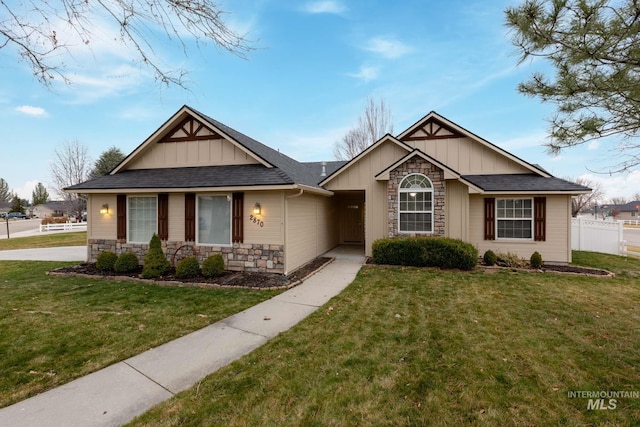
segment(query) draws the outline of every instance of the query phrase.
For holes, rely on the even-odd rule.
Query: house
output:
[[[601,214],[605,214],[613,217],[617,220],[640,220],[640,201],[636,200],[623,204],[605,204],[597,208],[601,211]]]
[[[65,201],[48,201],[47,203],[41,204],[36,205],[29,209],[33,212],[31,212],[34,216],[38,218],[42,218],[61,217],[66,216],[70,209],[69,203]]]
[[[301,163],[185,105],[132,152],[108,175],[72,186],[65,190],[88,195],[88,257],[91,262],[104,250],[135,252],[141,260],[153,232],[158,234],[169,259],[194,254],[201,260],[212,254],[221,253],[230,270],[266,271],[286,274],[340,244],[362,245],[365,255],[371,255],[371,245],[376,239],[392,236],[419,235],[459,238],[476,245],[481,253],[488,249],[514,253],[527,258],[537,250],[546,262],[566,263],[571,261],[571,195],[591,192],[588,188],[558,178],[486,141],[434,112],[428,114],[398,136],[386,135],[349,162],[325,162]]]

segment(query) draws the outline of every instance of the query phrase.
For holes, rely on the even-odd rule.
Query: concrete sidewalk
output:
[[[299,285],[271,299],[212,325],[39,395],[0,410],[0,426],[116,426],[126,423],[155,405],[192,386],[209,374],[252,351],[280,333],[289,329],[343,290],[346,286],[352,282],[365,260],[360,247],[355,253],[350,247],[339,247],[325,255],[335,257],[334,261]]]
[[[85,244],[84,246],[71,246],[46,248],[3,250],[0,251],[0,260],[15,260],[44,261],[87,261],[88,248]]]

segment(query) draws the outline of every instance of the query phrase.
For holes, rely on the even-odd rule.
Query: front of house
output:
[[[142,259],[152,234],[157,232],[170,261],[194,254],[201,260],[212,254],[221,253],[229,270],[262,271],[287,274],[337,245],[344,244],[362,245],[366,255],[371,255],[371,244],[378,238],[407,235],[445,236],[462,239],[475,245],[481,251],[511,252],[527,258],[537,250],[546,262],[566,263],[571,261],[571,196],[590,192],[589,188],[559,179],[495,146],[433,112],[396,137],[387,135],[349,162],[298,162],[185,105],[130,154],[108,175],[73,186],[66,191],[88,194],[88,259],[93,262],[101,251],[134,252]]]

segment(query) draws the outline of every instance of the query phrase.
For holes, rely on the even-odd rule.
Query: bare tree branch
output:
[[[393,126],[391,122],[391,114],[382,98],[377,105],[372,98],[369,98],[365,109],[364,116],[359,116],[357,125],[348,131],[343,137],[341,141],[334,144],[334,155],[337,160],[349,160],[356,156],[387,133],[393,133]]]

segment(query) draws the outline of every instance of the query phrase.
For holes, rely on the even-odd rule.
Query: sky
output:
[[[0,49],[0,124],[4,135],[0,152],[0,175],[19,196],[29,200],[38,182],[44,183],[53,199],[59,199],[50,174],[56,150],[75,140],[87,147],[92,161],[113,146],[128,154],[185,104],[299,161],[334,160],[333,148],[364,111],[368,99],[384,100],[391,113],[396,136],[432,110],[528,162],[540,165],[555,176],[569,179],[585,178],[600,186],[606,199],[631,196],[640,190],[640,167],[623,174],[608,174],[616,161],[612,141],[598,141],[568,149],[557,156],[548,155],[544,144],[554,106],[518,93],[517,84],[529,78],[534,71],[550,72],[549,66],[542,60],[518,64],[518,57],[504,23],[504,8],[520,2],[495,0],[401,1],[330,0],[326,1],[236,0],[222,3],[227,25],[247,38],[254,48],[244,59],[211,45],[196,45],[186,36],[187,55],[175,39],[169,40],[156,33],[149,33],[155,60],[171,69],[186,69],[188,89],[167,86],[155,81],[150,70],[136,62],[133,50],[114,41],[112,29],[106,19],[96,18],[92,23],[95,37],[88,46],[78,42],[68,54],[54,58],[64,64],[72,85],[54,79],[49,89],[43,86],[11,47]]]

